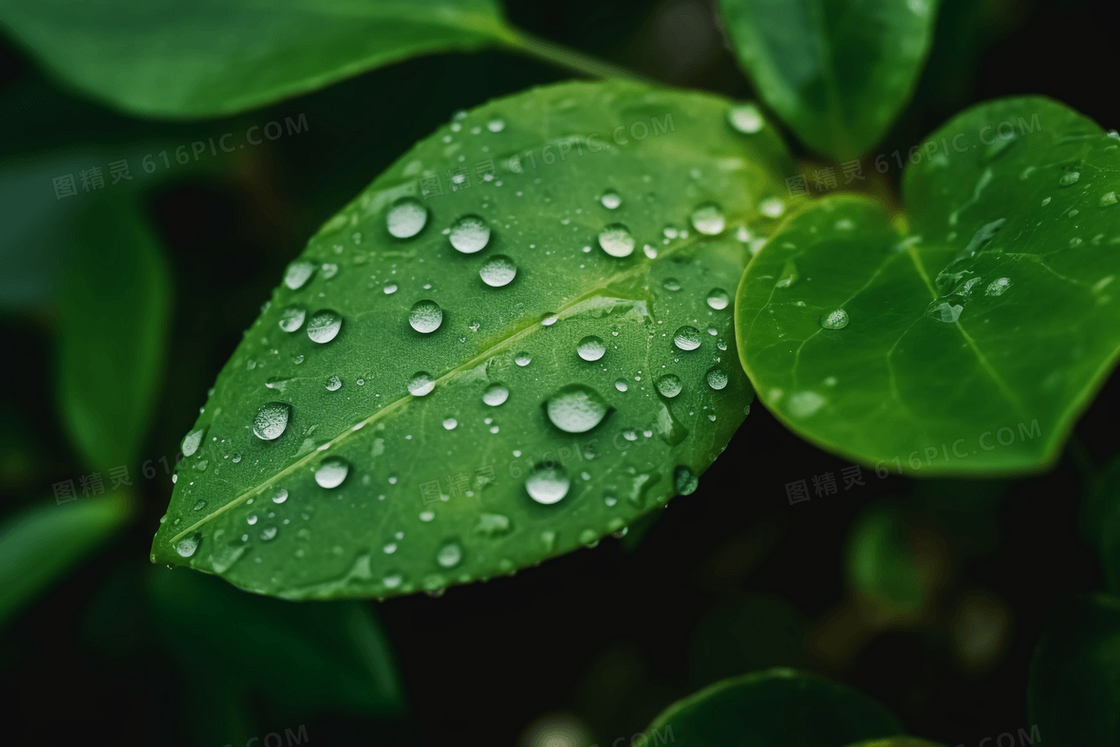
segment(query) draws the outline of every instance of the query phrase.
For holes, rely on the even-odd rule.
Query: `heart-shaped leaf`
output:
[[[1110,595],[1098,594],[1073,598],[1057,609],[1035,651],[1030,670],[1028,689],[1028,707],[1033,733],[1056,745],[1113,745],[1120,742],[1120,600]]]
[[[911,95],[931,42],[938,0],[753,0],[720,0],[735,53],[763,99],[779,113],[804,142],[819,153],[841,159],[862,156],[883,136]]]
[[[763,402],[789,427],[820,446],[886,470],[925,474],[1006,472],[1042,468],[1055,458],[1068,431],[1111,369],[1120,348],[1120,310],[1114,282],[1120,271],[1120,141],[1105,134],[1095,123],[1043,97],[996,101],[967,111],[933,134],[903,177],[910,230],[871,200],[838,194],[794,216],[748,266],[738,293],[736,326],[743,363]]]
[[[844,747],[856,742],[903,734],[903,727],[885,707],[859,692],[817,676],[788,669],[777,668],[719,682],[673,704],[658,716],[645,732],[652,738],[660,736],[663,743],[671,731],[672,743],[681,747],[720,747],[733,744],[754,745],[781,745],[785,747]]]
[[[465,50],[501,43],[517,45],[519,40],[503,21],[496,0],[378,0],[364,3],[345,0],[247,2],[243,0],[172,0],[157,7],[121,0],[86,3],[69,0],[10,0],[0,13],[2,23],[55,73],[82,90],[123,109],[140,114],[165,117],[205,117],[245,110],[322,87],[367,70],[424,53],[445,50]]]
[[[736,362],[728,294],[749,256],[747,221],[757,233],[780,208],[780,176],[789,159],[771,127],[746,137],[728,124],[728,101],[616,82],[551,86],[496,101],[463,115],[410,151],[321,229],[281,284],[223,371],[195,427],[187,436],[170,509],[153,545],[154,558],[216,572],[242,588],[294,598],[388,596],[504,574],[601,539],[680,493],[689,493],[744,418],[752,393]]]

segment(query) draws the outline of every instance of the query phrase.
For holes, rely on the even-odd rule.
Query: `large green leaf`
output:
[[[160,249],[134,203],[129,200],[96,201],[80,215],[63,288],[61,328],[58,345],[58,392],[61,415],[78,450],[90,465],[105,469],[135,464],[163,371],[169,311],[170,280]]]
[[[133,500],[127,493],[122,492],[109,496],[79,500],[72,504],[57,505],[51,504],[17,513],[0,526],[0,624],[4,624],[25,605],[79,562],[106,543],[122,529],[133,514]]]
[[[747,229],[766,231],[758,205],[775,214],[787,156],[771,128],[743,136],[727,123],[728,101],[616,82],[551,86],[496,101],[458,118],[406,154],[314,236],[223,371],[186,445],[170,509],[153,545],[153,558],[215,572],[242,588],[294,598],[386,596],[492,577],[598,541],[682,493],[690,493],[744,417],[752,393],[736,362],[727,289],[733,288],[749,255]],[[419,179],[440,178],[442,192],[421,200]],[[469,181],[452,191],[447,172],[462,166]]]
[[[779,113],[805,143],[820,153],[843,160],[863,155],[883,136],[909,98],[931,43],[937,0],[720,0],[734,50],[762,98]]]
[[[902,734],[904,730],[892,714],[879,703],[856,691],[817,676],[788,669],[772,669],[719,682],[671,705],[655,719],[646,732],[652,738],[664,742],[671,732],[673,744],[679,747],[722,747],[733,744],[743,747],[842,747],[856,742]]]
[[[1048,743],[1058,745],[1114,745],[1120,743],[1120,600],[1110,595],[1099,594],[1074,598],[1056,609],[1035,651],[1030,670],[1028,689],[1029,722]]]
[[[909,541],[908,528],[901,513],[890,504],[880,504],[871,507],[861,513],[853,523],[845,553],[845,569],[849,587],[864,600],[869,603],[876,614],[885,621],[897,617],[904,617],[921,609],[927,602],[920,566]]]
[[[503,23],[496,0],[266,0],[260,3],[243,0],[162,0],[152,3],[106,0],[85,3],[72,0],[5,0],[0,7],[0,21],[52,71],[89,94],[133,113],[168,117],[206,117],[243,110],[317,89],[364,71],[416,55],[443,50],[466,50],[497,43],[518,44],[517,36]]]
[[[736,324],[743,364],[766,406],[791,428],[816,444],[881,469],[924,474],[1010,472],[1044,467],[1055,458],[1074,421],[1111,370],[1120,345],[1120,310],[1114,281],[1120,272],[1120,142],[1069,108],[1043,98],[1016,98],[988,103],[963,113],[933,135],[903,177],[910,229],[871,200],[837,194],[794,216],[749,265],[738,292]]]

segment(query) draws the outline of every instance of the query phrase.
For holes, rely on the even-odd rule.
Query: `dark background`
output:
[[[402,717],[365,717],[324,709],[284,708],[250,691],[238,700],[256,737],[305,724],[312,745],[606,744],[641,731],[665,705],[720,677],[779,663],[819,671],[868,693],[898,714],[911,734],[966,747],[1029,725],[1025,685],[1031,653],[1049,612],[1072,593],[1103,586],[1098,561],[1077,530],[1077,512],[1089,480],[1120,448],[1115,414],[1119,389],[1115,375],[1083,418],[1061,462],[1046,475],[994,481],[914,481],[864,472],[865,486],[790,506],[784,485],[848,465],[798,440],[758,405],[694,495],[674,500],[657,519],[615,539],[503,579],[451,589],[438,600],[421,594],[374,605],[395,652],[410,711]],[[175,300],[170,358],[146,455],[173,455],[216,376],[289,262],[314,230],[398,156],[460,109],[570,75],[543,63],[502,52],[429,56],[380,69],[307,96],[228,119],[181,123],[149,122],[121,116],[49,79],[8,41],[0,42],[0,164],[85,146],[125,157],[142,142],[184,143],[306,113],[309,131],[136,185],[170,260]],[[149,644],[126,593],[105,630],[90,619],[109,582],[148,574],[147,549],[172,491],[164,480],[140,481],[144,510],[122,540],[85,563],[8,626],[0,651],[5,690],[3,742],[14,745],[240,745],[237,733],[206,743],[191,722],[213,718],[188,691],[207,682],[206,670],[190,672]],[[1120,64],[1109,3],[1084,1],[944,0],[931,58],[911,103],[876,154],[908,149],[961,108],[995,97],[1036,92],[1060,100],[1109,128],[1120,126],[1120,102],[1110,81]],[[711,7],[703,1],[506,0],[509,21],[527,31],[618,63],[657,80],[748,99],[753,93],[725,46]],[[52,382],[54,300],[46,297],[5,308],[0,320],[10,378],[3,397],[0,475],[5,514],[50,500],[50,485],[84,470],[59,428]],[[854,520],[867,506],[881,502],[904,514],[910,546],[924,569],[929,601],[911,617],[876,626],[858,622],[867,602],[853,596],[844,576],[845,547]]]

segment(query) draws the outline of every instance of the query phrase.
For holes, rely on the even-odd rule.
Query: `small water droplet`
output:
[[[620,196],[615,190],[607,190],[602,195],[600,199],[601,204],[606,208],[612,210],[616,209],[620,206],[622,201]]]
[[[491,233],[490,227],[482,218],[476,215],[467,215],[460,218],[452,225],[449,235],[450,242],[455,249],[464,254],[475,254],[485,248],[489,240]]]
[[[194,505],[192,511],[199,511],[203,509],[207,506],[207,502],[204,500],[198,500]]]
[[[283,488],[280,488],[274,492],[272,496],[272,501],[277,504],[281,504],[285,502],[288,498],[289,494],[287,490]]]
[[[1099,205],[1103,207],[1116,204],[1118,201],[1117,195],[1115,191],[1109,191],[1100,198]]]
[[[690,215],[690,222],[697,231],[705,235],[719,235],[725,228],[725,218],[721,208],[714,203],[709,202],[697,206]]]
[[[444,568],[450,568],[454,567],[460,563],[462,558],[462,549],[458,543],[454,542],[448,542],[441,547],[437,553],[437,563]]]
[[[176,551],[181,557],[188,558],[193,556],[197,550],[202,536],[197,532],[180,540],[175,546]]]
[[[599,394],[589,387],[581,384],[574,384],[562,388],[547,401],[545,406],[547,417],[559,429],[569,433],[584,433],[599,425],[609,412],[609,407]]]
[[[844,309],[837,309],[822,317],[820,324],[824,329],[837,330],[845,328],[849,322],[849,315]]]
[[[447,417],[442,423],[444,428],[449,431],[454,429],[458,426],[458,421],[453,417]]]
[[[728,382],[728,376],[726,372],[718,368],[712,368],[707,372],[706,379],[709,386],[715,390],[721,390],[725,388]]]
[[[555,504],[566,496],[570,487],[570,480],[564,467],[542,468],[538,469],[527,478],[525,482],[526,490],[532,499],[538,503],[545,505]]]
[[[420,397],[429,394],[434,388],[435,382],[431,375],[426,372],[417,372],[411,379],[408,385],[409,392],[414,396]]]
[[[756,106],[750,103],[732,107],[728,113],[728,120],[733,129],[744,134],[754,134],[760,131],[764,125],[764,121]]]
[[[628,389],[628,385],[625,380],[620,378],[615,381],[615,386],[618,391],[622,392],[626,392]]]
[[[655,383],[657,390],[664,396],[668,398],[673,398],[680,394],[683,388],[683,384],[680,378],[673,374],[668,374],[659,378]]]
[[[985,293],[988,296],[1000,296],[1008,289],[1011,283],[1008,277],[1001,277],[991,282],[986,288]]]
[[[412,307],[409,314],[409,323],[415,331],[425,334],[429,334],[439,329],[443,320],[443,310],[435,301],[425,299],[417,302]]]
[[[279,402],[270,402],[260,407],[254,419],[253,426],[253,432],[259,439],[267,441],[277,440],[285,431],[290,417],[290,404]]]
[[[337,337],[342,324],[342,319],[340,315],[330,309],[324,309],[314,313],[308,322],[307,329],[307,335],[313,341],[320,344],[328,343]]]
[[[330,489],[338,487],[346,479],[350,467],[349,463],[338,457],[329,457],[321,461],[314,475],[315,481],[321,488]]]
[[[284,279],[284,284],[292,290],[297,290],[303,287],[310,279],[316,269],[316,265],[306,260],[299,260],[290,264],[286,271]]]
[[[277,527],[273,526],[270,526],[263,528],[260,535],[260,539],[263,541],[269,541],[275,538],[278,531]]]
[[[328,378],[325,386],[327,390],[332,391],[336,391],[341,388],[342,384],[341,378],[336,375]]]
[[[721,288],[714,288],[708,293],[707,302],[709,307],[715,310],[724,310],[729,304],[729,296],[727,292]]]
[[[516,365],[523,367],[528,366],[532,360],[531,355],[526,352],[521,352],[516,355],[515,360]]]
[[[232,453],[231,461],[235,464],[239,463],[242,459],[242,455],[237,452]]]
[[[505,129],[505,122],[499,118],[493,118],[487,124],[487,128],[490,132],[497,133]]]
[[[686,351],[694,350],[700,346],[701,342],[701,334],[699,330],[691,326],[686,325],[680,327],[676,332],[673,339],[674,345],[681,350]]]
[[[599,233],[598,240],[601,248],[610,256],[621,258],[629,256],[633,251],[635,242],[626,226],[617,223],[608,225]]]
[[[383,290],[386,295],[390,295],[396,292],[398,288],[397,284],[391,283],[384,286]]]
[[[279,321],[279,325],[283,331],[291,333],[296,331],[302,326],[306,316],[306,308],[296,305],[290,305],[281,312],[281,317]]]
[[[185,436],[181,444],[181,449],[185,458],[194,455],[198,450],[206,431],[206,427],[202,426],[192,430]]]
[[[494,383],[489,386],[483,394],[483,399],[484,403],[490,406],[499,406],[505,403],[509,396],[509,389],[501,383]]]
[[[590,362],[599,360],[604,356],[606,349],[605,345],[601,339],[596,336],[590,335],[581,339],[577,346],[577,352],[580,358]]]
[[[771,197],[763,200],[759,204],[759,209],[762,214],[771,218],[778,218],[785,212],[785,204],[779,197]]]
[[[484,283],[491,287],[504,287],[514,280],[517,274],[517,268],[514,262],[507,256],[499,254],[491,257],[481,267],[479,273]]]
[[[1060,178],[1058,183],[1062,186],[1069,186],[1078,182],[1081,174],[1077,171],[1066,171]]]
[[[667,290],[674,292],[679,291],[682,287],[680,283],[677,279],[673,278],[667,278],[663,283],[663,287]]]
[[[688,495],[694,492],[698,486],[698,477],[686,466],[681,465],[676,467],[674,471],[674,484],[677,491],[680,495]]]

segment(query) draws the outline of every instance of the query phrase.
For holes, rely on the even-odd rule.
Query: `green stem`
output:
[[[620,79],[655,85],[656,82],[623,68],[530,34],[519,29],[512,29],[517,39],[515,48],[537,58],[588,77],[606,79]]]

